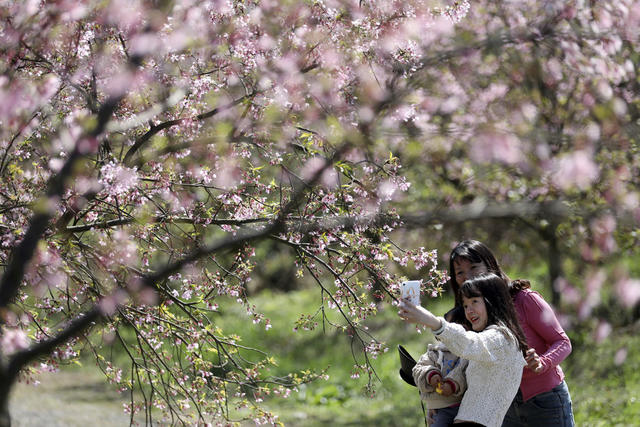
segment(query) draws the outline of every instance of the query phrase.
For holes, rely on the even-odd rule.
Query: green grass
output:
[[[601,426],[640,426],[640,323],[633,326],[616,330],[605,340],[597,345],[589,339],[589,333],[573,337],[574,349],[571,355],[563,364],[572,396],[576,425]],[[622,363],[616,360],[616,356],[619,351],[626,352],[626,357]]]
[[[243,337],[243,345],[261,349],[277,359],[279,365],[272,369],[273,376],[310,368],[319,371],[326,370],[330,378],[303,385],[287,399],[265,400],[266,407],[278,414],[285,426],[366,426],[373,425],[417,427],[423,424],[423,415],[417,390],[403,382],[398,374],[399,364],[397,345],[402,344],[417,358],[432,339],[431,333],[417,334],[415,327],[401,322],[393,307],[385,305],[377,316],[367,323],[370,332],[388,346],[390,350],[372,361],[378,377],[374,380],[375,392],[372,397],[366,388],[367,376],[351,379],[354,362],[349,337],[326,324],[324,332],[321,322],[314,331],[292,332],[295,320],[301,313],[315,314],[321,297],[317,291],[303,291],[286,294],[263,293],[250,300],[270,318],[273,328],[267,331],[262,324],[254,325],[242,309],[235,304],[221,304],[221,314],[215,321],[227,332],[233,332]],[[596,343],[592,340],[593,328],[582,326],[581,330],[568,330],[574,347],[572,353],[562,365],[573,400],[576,426],[640,426],[640,324],[616,329],[602,342]],[[48,425],[75,425],[67,418],[58,418],[54,409],[74,405],[63,412],[79,422],[100,412],[98,425],[127,425],[127,419],[121,409],[128,396],[116,394],[109,386],[98,385],[94,365],[87,360],[83,367],[66,368],[59,374],[53,375],[50,383],[39,387],[21,386],[14,393],[12,407],[16,425],[38,425],[46,417]],[[424,303],[437,314],[445,313],[452,301],[438,298]],[[627,352],[624,363],[616,364],[616,354],[622,349]],[[78,385],[83,391],[83,399],[72,393]],[[361,364],[361,355],[356,344],[354,353]],[[332,312],[329,320],[339,323],[339,318]],[[97,393],[90,395],[81,387],[89,387]]]
[[[131,417],[123,412],[123,404],[127,402],[128,395],[119,393],[110,385],[105,382],[104,377],[92,364],[82,366],[67,366],[58,373],[43,373],[36,376],[40,383],[37,387],[31,383],[22,382],[17,384],[12,391],[9,406],[13,427],[32,427],[36,426],[59,427],[76,427],[86,426],[99,427],[128,426]],[[136,416],[135,421],[140,425],[144,425],[144,416]]]
[[[267,400],[267,406],[279,415],[285,425],[321,426],[329,423],[342,426],[378,425],[399,426],[422,426],[422,410],[416,389],[403,382],[398,375],[399,361],[396,346],[401,343],[417,358],[433,338],[429,333],[417,334],[415,327],[403,323],[392,307],[387,305],[368,325],[372,334],[388,345],[389,351],[372,362],[378,377],[374,381],[375,393],[372,397],[366,390],[367,378],[351,379],[354,362],[348,337],[328,326],[323,333],[321,324],[315,331],[292,332],[293,321],[300,313],[313,314],[317,309],[319,298],[317,292],[306,291],[287,294],[263,293],[251,301],[272,320],[273,328],[266,332],[262,326],[253,325],[240,314],[222,316],[221,323],[224,329],[232,328],[246,339],[244,343],[270,352],[279,362],[281,371],[312,368],[319,370],[328,368],[329,380],[321,380],[300,387],[300,392],[287,399]],[[572,397],[577,426],[640,426],[640,326],[622,329],[615,329],[609,337],[597,344],[591,339],[592,331],[587,328],[582,332],[568,331],[574,347],[572,353],[562,365]],[[443,314],[452,302],[445,299],[434,299],[426,303],[437,314]],[[626,349],[627,356],[623,364],[616,365],[615,355],[621,349]]]
[[[359,364],[364,360],[357,344],[352,347],[350,338],[327,323],[324,329],[320,318],[318,327],[312,331],[292,332],[293,322],[301,313],[313,314],[318,310],[319,294],[313,290],[286,294],[264,293],[250,301],[261,309],[271,321],[273,328],[266,332],[262,326],[251,324],[241,312],[229,306],[219,322],[225,331],[233,330],[244,338],[244,344],[259,347],[275,356],[279,362],[278,374],[301,369],[327,370],[329,378],[301,386],[299,393],[292,394],[290,398],[267,401],[267,406],[279,415],[286,425],[320,426],[329,423],[346,426],[378,425],[399,426],[415,426],[422,422],[423,415],[417,389],[403,382],[398,374],[399,364],[397,345],[402,343],[416,359],[426,348],[427,343],[432,341],[431,334],[417,334],[415,326],[406,324],[397,316],[396,309],[389,305],[383,306],[378,315],[367,323],[370,333],[389,347],[388,351],[372,361],[377,377],[372,380],[375,392],[371,394],[367,389],[367,374],[353,380],[354,353]],[[435,299],[428,304],[436,313],[443,314],[451,303],[447,300]],[[327,313],[332,322],[343,323],[334,313]]]

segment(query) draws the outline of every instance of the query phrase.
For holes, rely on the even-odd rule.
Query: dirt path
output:
[[[45,374],[38,376],[41,383],[37,386],[24,384],[19,384],[14,388],[10,401],[10,408],[12,419],[12,425],[16,427],[62,427],[85,426],[97,427],[128,426],[130,419],[123,411],[123,404],[126,400],[126,396],[118,394],[113,388],[106,384],[100,373],[87,368],[77,369],[73,368],[53,374]],[[139,424],[144,426],[144,420]]]

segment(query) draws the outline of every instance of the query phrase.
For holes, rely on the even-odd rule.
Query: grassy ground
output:
[[[36,386],[32,384],[19,384],[13,391],[10,401],[10,410],[14,427],[64,427],[87,426],[100,427],[123,426],[129,425],[130,419],[123,411],[123,405],[125,397],[117,393],[113,388],[106,384],[100,372],[89,367],[78,368],[74,367],[64,369],[60,372],[43,374],[38,377],[40,384]]]
[[[320,330],[308,333],[307,338],[293,341],[286,324],[292,316],[288,310],[298,312],[306,307],[309,314],[314,312],[314,303],[319,299],[313,292],[285,295],[265,295],[254,302],[266,310],[275,327],[267,333],[249,325],[234,325],[244,329],[251,342],[260,342],[263,348],[279,349],[282,365],[286,368],[313,366],[319,369],[329,366],[330,380],[317,382],[301,389],[300,393],[289,400],[280,400],[269,402],[272,409],[279,414],[286,425],[319,426],[328,424],[344,426],[382,425],[389,426],[422,426],[422,410],[416,389],[403,382],[398,375],[399,363],[397,345],[402,344],[417,358],[432,338],[430,333],[417,334],[415,327],[401,323],[393,307],[388,307],[369,323],[370,331],[389,346],[390,350],[373,362],[379,378],[374,381],[376,392],[372,398],[364,391],[365,379],[350,379],[353,363],[348,339],[327,329],[324,333]],[[584,327],[582,331],[568,331],[573,344],[572,354],[562,364],[574,403],[574,414],[577,426],[640,426],[640,324],[621,329],[616,329],[603,341],[596,344],[592,338],[592,330]],[[451,306],[451,300],[434,299],[422,302],[437,314],[442,314]],[[627,356],[621,364],[615,358],[623,353]]]
[[[608,426],[640,426],[640,323],[636,325],[615,331],[603,342],[597,345],[581,336],[574,339],[574,350],[564,365],[571,390],[577,426],[603,427]],[[623,362],[619,357],[626,354]]]
[[[267,332],[262,325],[253,325],[242,311],[221,307],[225,313],[219,324],[226,330],[233,330],[245,338],[244,343],[270,351],[278,359],[280,372],[311,367],[317,370],[328,368],[329,379],[304,386],[289,398],[267,401],[267,406],[279,415],[286,426],[413,426],[423,425],[422,412],[417,390],[403,382],[398,375],[399,361],[396,346],[402,343],[416,358],[432,338],[430,334],[417,335],[415,327],[400,322],[393,308],[389,307],[367,325],[373,335],[386,342],[390,350],[373,361],[377,376],[374,380],[375,392],[372,396],[365,391],[366,378],[350,379],[354,363],[349,338],[327,327],[323,332],[321,323],[317,330],[292,333],[293,321],[300,313],[313,314],[320,297],[314,292],[302,292],[287,295],[265,294],[251,301],[265,312],[274,326]],[[574,403],[574,414],[578,426],[640,426],[640,325],[616,330],[598,345],[591,340],[591,330],[568,331],[575,348],[563,365]],[[10,402],[15,426],[71,426],[92,424],[96,426],[128,426],[128,417],[122,413],[122,403],[126,400],[101,381],[98,373],[87,367],[73,369],[42,378],[42,385],[36,388],[24,385],[17,388]],[[451,301],[436,299],[425,303],[437,314],[444,313]],[[626,352],[624,363],[617,362],[621,352]]]

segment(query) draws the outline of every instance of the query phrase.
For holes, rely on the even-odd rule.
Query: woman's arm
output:
[[[525,319],[530,328],[544,340],[547,345],[547,349],[543,353],[538,355],[542,368],[536,373],[543,373],[558,365],[571,353],[572,349],[570,340],[560,324],[551,306],[536,292],[528,292],[524,295],[523,304]]]

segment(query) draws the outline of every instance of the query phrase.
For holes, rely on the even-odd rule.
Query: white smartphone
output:
[[[408,300],[415,305],[420,305],[420,288],[421,280],[413,280],[411,281],[406,281],[402,283],[401,292],[402,290],[402,298]]]

